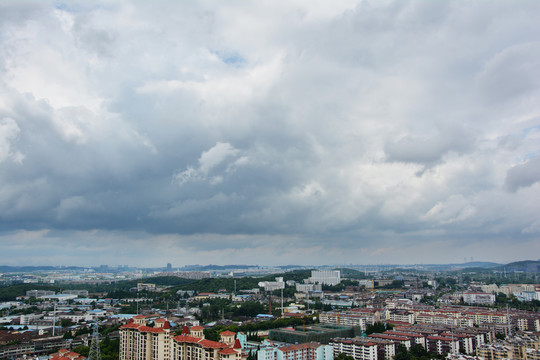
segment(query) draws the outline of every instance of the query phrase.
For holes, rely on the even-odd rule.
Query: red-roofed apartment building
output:
[[[196,326],[189,328],[185,326],[180,336],[171,336],[169,322],[163,319],[155,319],[153,327],[146,326],[146,319],[142,316],[136,316],[129,323],[120,327],[120,360],[246,360],[247,354],[242,349],[239,339],[235,339],[236,334],[229,331],[221,333],[221,342],[204,339],[203,327]]]
[[[49,355],[49,360],[84,360],[87,359],[83,356],[75,352],[65,349],[61,349],[57,352]]]

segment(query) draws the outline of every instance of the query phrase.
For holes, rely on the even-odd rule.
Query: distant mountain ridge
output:
[[[241,269],[258,268],[261,266],[255,265],[216,265],[211,264],[207,265],[187,265],[183,267],[179,268],[179,270],[184,271],[204,271],[214,270],[237,269]]]
[[[58,271],[67,270],[65,271],[74,270],[81,270],[87,269],[87,267],[71,266],[10,266],[0,265],[0,272],[6,273],[19,272],[25,272],[48,271]]]
[[[484,262],[476,261],[474,262],[470,262],[459,264],[453,264],[451,265],[455,267],[470,268],[478,267],[487,268],[493,268],[503,265],[499,263],[489,262]]]
[[[540,261],[536,260],[525,260],[523,261],[513,262],[505,265],[499,266],[498,269],[502,271],[507,271],[514,272],[512,271],[527,272],[529,273],[534,272],[540,272]]]
[[[540,260],[524,260],[506,264],[478,261],[461,263],[445,264],[421,264],[417,265],[425,271],[453,271],[474,268],[512,272],[516,271],[521,272],[540,272]],[[27,273],[43,271],[81,271],[88,269],[99,270],[98,266],[91,267],[71,266],[14,266],[0,265],[0,273]],[[249,269],[268,268],[268,266],[250,265],[210,265],[187,265],[176,269],[183,271],[209,271],[238,270]],[[327,267],[327,265],[323,266],[312,266],[286,265],[284,266],[275,266],[275,268],[280,268],[286,271],[294,269],[311,269]],[[356,274],[364,273],[365,269],[351,269],[346,266],[339,266],[334,269],[341,269],[346,273]],[[147,270],[162,271],[166,268],[145,268]],[[116,271],[119,269],[110,268],[109,271]],[[374,265],[361,265],[367,268]],[[400,265],[392,265],[388,264],[387,266],[392,266],[399,267]]]

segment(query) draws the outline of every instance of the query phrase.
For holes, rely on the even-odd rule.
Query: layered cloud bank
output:
[[[538,1],[460,2],[396,1],[182,2],[11,2],[0,3],[0,220],[1,264],[68,264],[124,263],[148,265],[199,263],[355,263],[461,261],[466,255],[502,262],[525,258],[540,252],[540,27],[536,18],[540,8]]]

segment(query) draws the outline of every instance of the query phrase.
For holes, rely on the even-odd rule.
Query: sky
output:
[[[470,260],[506,263],[540,256],[540,1],[289,0],[285,1],[14,1],[0,1],[0,265],[128,265],[141,267],[196,264],[241,264],[278,265],[459,263]]]

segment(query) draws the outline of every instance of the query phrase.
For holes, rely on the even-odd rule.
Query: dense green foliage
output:
[[[403,344],[399,344],[394,357],[394,360],[421,360],[440,359],[444,359],[444,356],[438,354],[434,354],[429,352],[421,345],[417,344],[413,344],[409,351]]]
[[[241,316],[248,317],[253,317],[261,313],[266,313],[267,311],[266,306],[258,302],[250,301],[237,304],[233,304],[229,299],[212,299],[199,302],[199,307],[201,310],[200,318],[206,322],[220,319],[222,317],[236,319]]]
[[[73,348],[72,351],[77,353],[83,356],[88,357],[89,351],[89,347],[87,346],[81,345]]]
[[[530,311],[538,311],[540,308],[540,300],[534,300],[526,302],[522,302],[518,300],[515,296],[511,295],[510,298],[503,293],[498,293],[496,296],[496,301],[495,306],[499,308],[504,308],[508,305],[513,309],[525,310]]]
[[[338,355],[334,357],[334,360],[353,360],[355,359],[351,356],[344,353],[339,353]]]
[[[106,338],[101,341],[100,345],[101,359],[104,360],[118,360],[119,358],[119,344],[120,340],[119,339],[113,340],[109,339],[109,337],[104,337]]]
[[[236,289],[237,292],[241,290],[248,290],[256,288],[259,288],[258,283],[262,281],[275,281],[275,277],[283,277],[285,281],[292,280],[297,282],[301,282],[311,276],[311,270],[297,270],[281,274],[277,274],[260,277],[225,278],[207,278],[173,287],[171,291],[175,292],[178,290],[193,290],[199,293],[202,292],[211,292],[215,293],[224,290],[228,292],[232,292]]]
[[[199,280],[188,284],[184,284],[179,286],[174,287],[172,290],[193,290],[199,293],[202,292],[209,292],[216,293],[220,290],[224,290],[230,292],[234,291],[235,287],[235,279],[236,281],[236,290],[245,290],[249,289],[258,288],[258,282],[261,281],[261,278],[251,278],[247,277],[245,278],[240,278],[236,279],[230,278],[208,278]]]
[[[375,333],[383,333],[384,331],[392,329],[394,327],[390,324],[386,324],[386,325],[382,322],[375,322],[373,325],[369,324],[366,327],[366,335],[369,335]]]
[[[365,279],[367,278],[365,272],[353,269],[345,268],[337,268],[334,270],[339,270],[343,278],[360,279]]]
[[[26,296],[26,291],[33,290],[48,290],[57,292],[61,290],[59,287],[55,286],[44,285],[32,284],[14,284],[16,285],[4,286],[0,287],[0,301],[11,301],[15,300],[19,296]]]
[[[216,341],[219,341],[219,334],[224,331],[229,330],[235,332],[245,332],[248,336],[253,333],[260,330],[266,330],[284,327],[295,326],[301,326],[311,324],[317,321],[310,317],[306,317],[304,318],[280,318],[275,320],[263,321],[252,323],[244,324],[240,326],[233,325],[227,326],[217,326],[210,328],[204,329],[205,338]]]
[[[323,292],[324,291],[340,292],[344,290],[345,290],[346,286],[359,286],[358,281],[346,279],[344,279],[338,284],[333,286],[327,285],[322,285]]]
[[[119,339],[113,340],[112,341],[109,337],[105,337],[100,343],[100,351],[102,360],[119,360]],[[88,358],[89,350],[90,350],[89,346],[80,345],[80,346],[75,347],[71,350],[82,355]]]
[[[399,289],[403,288],[404,281],[400,280],[393,280],[391,284],[387,284],[380,287],[382,289]]]

